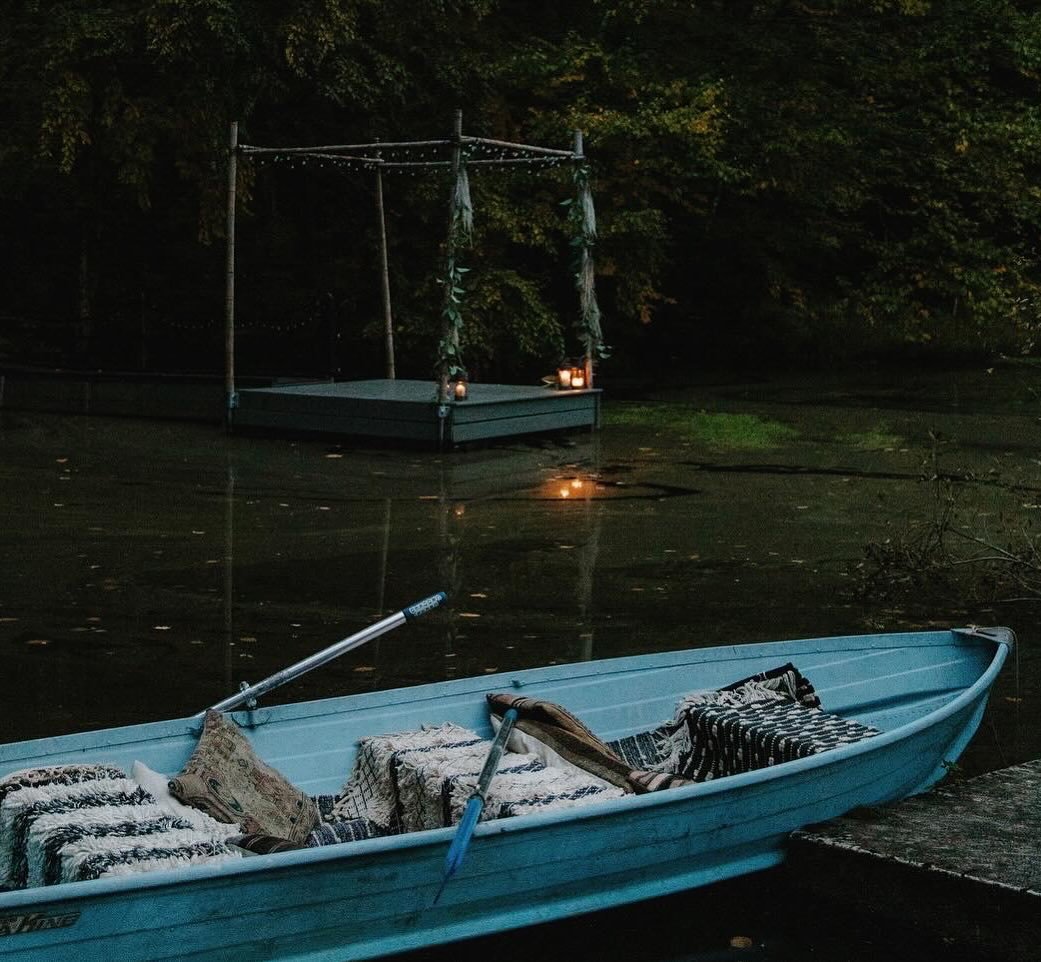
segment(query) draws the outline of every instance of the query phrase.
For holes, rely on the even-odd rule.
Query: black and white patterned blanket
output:
[[[634,768],[630,778],[640,791],[654,791],[680,784],[708,780],[770,766],[815,754],[879,734],[876,729],[825,712],[811,682],[790,663],[716,689],[692,692],[679,699],[673,719],[655,729],[612,742],[609,746]]]
[[[367,819],[386,833],[416,831],[455,824],[461,817],[488,754],[490,742],[477,736],[473,731],[450,723],[443,725],[361,739],[353,771],[337,803],[335,814],[340,819]],[[621,797],[625,792],[592,775],[584,772],[548,767],[533,755],[505,751],[491,784],[482,816],[484,820],[542,811],[559,810],[606,798]]]
[[[165,809],[154,797],[117,767],[106,765],[76,765],[19,771],[0,780],[0,888],[23,888],[169,868],[240,857],[224,843],[230,827],[214,822],[207,831]]]

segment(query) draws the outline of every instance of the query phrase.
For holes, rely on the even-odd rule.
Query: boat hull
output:
[[[779,864],[787,835],[800,826],[837,816],[857,806],[885,803],[928,788],[959,755],[977,728],[1010,640],[971,633],[942,632],[778,644],[674,653],[643,663],[664,680],[689,665],[709,679],[740,677],[744,669],[774,666],[793,657],[820,689],[826,706],[846,700],[845,710],[884,729],[882,735],[795,762],[670,791],[603,802],[566,812],[505,819],[479,825],[464,866],[433,906],[452,829],[284,853],[184,871],[87,882],[0,894],[0,957],[26,957],[36,961],[218,958],[228,960],[292,959],[310,962],[368,958],[536,923],[680,891]],[[336,722],[351,735],[372,723],[367,733],[404,727],[379,723],[416,712],[427,721],[448,719],[482,728],[483,693],[510,687],[560,700],[586,718],[614,691],[614,713],[600,712],[598,730],[611,736],[645,727],[644,713],[661,710],[657,700],[635,697],[619,710],[617,692],[641,693],[635,658],[578,665],[570,676],[566,666],[377,695],[254,712],[251,739],[275,746],[277,725],[323,718],[322,731]],[[139,756],[151,749],[169,765],[192,745],[194,735],[184,720],[0,747],[0,775],[26,762]],[[868,667],[885,666],[887,682],[869,698],[862,691]],[[56,926],[2,935],[30,916]],[[426,717],[441,708],[444,718]]]

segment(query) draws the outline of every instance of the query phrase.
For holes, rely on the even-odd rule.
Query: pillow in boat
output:
[[[629,793],[635,789],[629,778],[632,767],[567,709],[553,702],[506,693],[495,693],[486,696],[493,726],[497,729],[506,710],[515,709],[518,715],[507,744],[514,751],[534,754],[547,766],[589,773]]]
[[[206,712],[203,730],[195,750],[180,774],[169,781],[170,794],[185,804],[200,809],[220,821],[240,824],[244,833],[269,835],[301,843],[318,824],[318,813],[311,797],[291,784],[283,775],[258,757],[246,737],[232,721],[220,713],[211,710]]]
[[[24,770],[0,779],[0,889],[34,887],[223,861],[241,857],[225,843],[228,828],[196,811],[203,824],[179,818],[118,766],[103,764],[74,764]]]

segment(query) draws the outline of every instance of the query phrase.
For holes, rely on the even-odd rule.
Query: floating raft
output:
[[[558,391],[544,387],[471,383],[467,400],[438,405],[436,384],[430,380],[377,380],[281,385],[241,390],[235,417],[235,427],[279,432],[371,437],[444,446],[526,434],[599,426],[600,389]]]
[[[792,837],[788,867],[791,880],[817,897],[836,901],[877,922],[887,920],[921,929],[993,959],[1036,961],[1041,941],[1041,759],[957,783],[948,782],[933,792],[884,809],[870,810],[798,832]]]

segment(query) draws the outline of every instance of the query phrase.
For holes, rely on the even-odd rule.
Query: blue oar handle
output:
[[[421,616],[433,610],[442,604],[447,600],[447,594],[443,591],[435,594],[403,609],[403,614],[407,620],[411,620]]]

